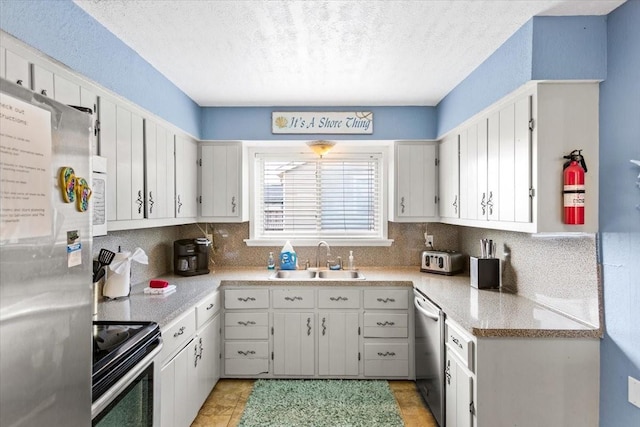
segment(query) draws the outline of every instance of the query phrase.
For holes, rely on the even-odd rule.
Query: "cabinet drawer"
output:
[[[408,291],[404,289],[392,290],[380,290],[366,289],[364,292],[364,309],[408,309]]]
[[[446,321],[446,342],[448,346],[461,360],[467,368],[473,372],[473,347],[474,345],[472,337],[463,332],[455,326],[450,321]]]
[[[347,308],[356,309],[360,307],[360,291],[353,289],[336,288],[334,289],[322,289],[318,291],[318,308]]]
[[[364,313],[364,337],[373,337],[406,338],[408,337],[408,315],[405,313]]]
[[[269,308],[269,293],[268,289],[230,289],[224,291],[224,300],[225,308],[230,309],[234,309]]]
[[[384,378],[395,377],[407,377],[409,374],[408,343],[395,344],[377,343],[365,343],[364,375],[368,377],[380,377]]]
[[[266,359],[225,359],[225,375],[230,376],[236,376],[240,375],[245,376],[257,376],[261,374],[269,374],[269,360],[265,358]]]
[[[276,289],[272,291],[273,301],[273,308],[314,308],[315,304],[314,297],[314,289],[307,289],[293,288],[291,289]]]
[[[253,359],[268,358],[268,342],[264,341],[265,342],[225,342],[225,359]]]
[[[220,310],[220,293],[215,291],[215,293],[207,297],[201,302],[196,306],[196,313],[197,329],[199,329]]]
[[[227,312],[225,315],[225,339],[268,339],[268,313],[253,313],[239,312],[231,313]]]
[[[165,360],[178,350],[184,346],[188,340],[195,334],[196,328],[196,315],[194,309],[190,309],[181,317],[170,324],[166,329],[161,331],[163,342],[163,347],[161,353],[161,361]]]

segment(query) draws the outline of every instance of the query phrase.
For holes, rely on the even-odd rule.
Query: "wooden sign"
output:
[[[373,112],[272,112],[272,134],[373,134]]]

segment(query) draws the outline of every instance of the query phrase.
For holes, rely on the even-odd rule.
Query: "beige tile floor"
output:
[[[247,400],[253,387],[253,380],[244,380],[224,379],[219,381],[200,410],[191,427],[234,427],[238,425]],[[390,387],[394,394],[401,412],[405,427],[437,427],[435,420],[416,389],[415,383],[411,381],[389,381]]]

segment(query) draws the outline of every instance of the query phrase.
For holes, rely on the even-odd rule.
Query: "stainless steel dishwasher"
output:
[[[444,344],[443,340],[444,334],[444,313],[421,292],[414,288],[415,324],[415,359],[416,383],[419,391],[431,410],[439,426],[444,426],[444,408]]]

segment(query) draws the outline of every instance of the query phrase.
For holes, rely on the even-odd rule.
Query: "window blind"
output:
[[[308,157],[301,155],[284,155],[256,154],[256,162],[257,180],[255,217],[257,221],[256,238],[261,239],[292,238],[339,238],[378,239],[382,238],[381,154],[351,154],[326,158]]]

